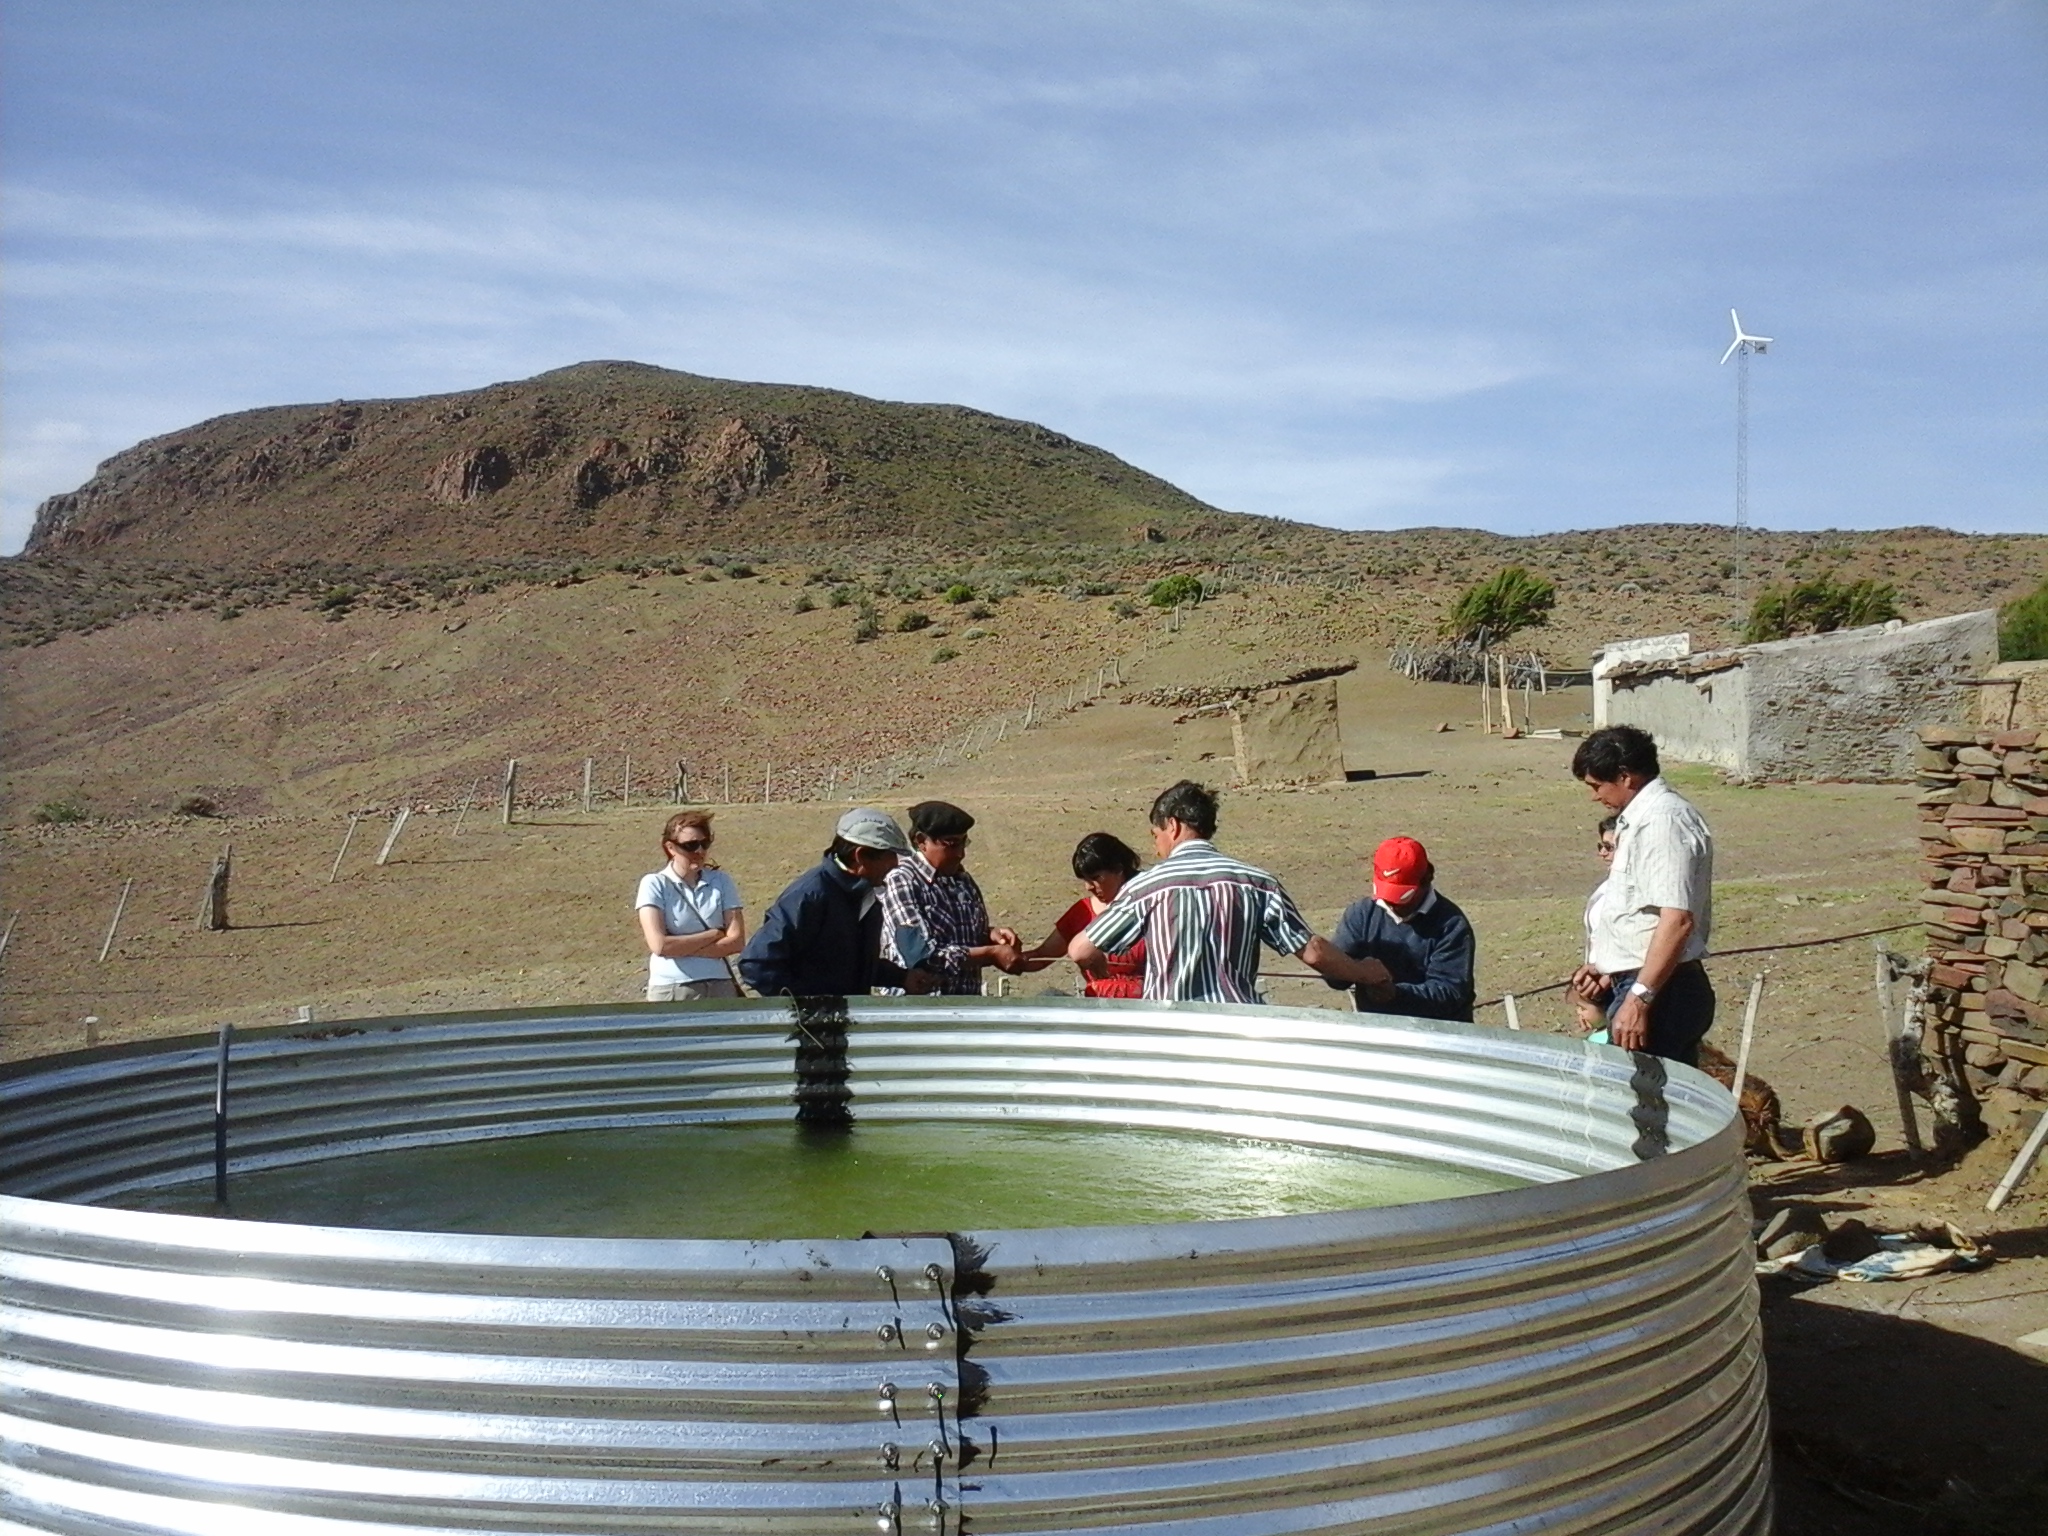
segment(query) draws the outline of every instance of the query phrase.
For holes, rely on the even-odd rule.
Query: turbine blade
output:
[[[1742,340],[1738,334],[1738,339],[1727,349],[1720,361],[1723,365],[1733,357],[1742,345]]]

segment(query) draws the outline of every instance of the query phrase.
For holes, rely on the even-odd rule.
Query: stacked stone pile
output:
[[[1932,1075],[1960,1081],[1982,1108],[1983,1120],[1995,1131],[2048,1095],[2048,733],[2030,729],[1995,732],[1943,726],[1921,730],[1919,813],[1927,883],[1922,909],[1929,958],[1922,1040]]]

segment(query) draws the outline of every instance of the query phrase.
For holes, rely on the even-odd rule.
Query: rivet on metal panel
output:
[[[893,1285],[894,1281],[894,1272],[891,1266],[885,1264],[877,1266],[876,1275],[882,1282]]]
[[[898,1325],[894,1322],[885,1322],[877,1327],[876,1334],[879,1341],[885,1345],[899,1342],[900,1332]]]
[[[888,1500],[878,1506],[875,1519],[876,1527],[888,1536],[895,1536],[901,1529],[900,1519],[902,1498],[900,1485],[897,1485]]]
[[[880,1412],[894,1414],[896,1410],[897,1389],[894,1383],[885,1381],[880,1384],[877,1394],[877,1407]]]
[[[935,1498],[926,1502],[926,1509],[929,1523],[932,1528],[942,1533],[945,1528],[948,1506],[944,1500]]]
[[[926,1394],[927,1398],[935,1407],[943,1404],[946,1397],[946,1389],[942,1384],[932,1383],[927,1387]]]
[[[944,1461],[949,1453],[949,1448],[945,1440],[935,1438],[928,1444],[928,1450],[936,1461]]]
[[[941,1284],[944,1278],[944,1270],[937,1262],[927,1264],[924,1268],[923,1275],[926,1283],[933,1286],[937,1286]]]
[[[895,1442],[884,1442],[880,1448],[882,1463],[885,1469],[893,1471],[897,1469],[900,1459],[900,1448]]]
[[[937,1348],[946,1338],[947,1330],[943,1324],[935,1322],[927,1325],[926,1331],[927,1348]]]

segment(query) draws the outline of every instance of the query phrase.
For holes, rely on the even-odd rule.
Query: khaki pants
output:
[[[740,995],[732,980],[724,978],[713,978],[701,981],[666,984],[649,984],[646,993],[646,1001],[653,1002],[693,1001],[736,998]]]

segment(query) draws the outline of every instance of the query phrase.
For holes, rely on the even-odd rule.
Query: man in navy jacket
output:
[[[1396,837],[1382,842],[1372,858],[1373,893],[1347,907],[1331,940],[1336,948],[1354,959],[1374,965],[1379,976],[1351,989],[1358,1010],[1470,1022],[1473,1016],[1475,940],[1470,923],[1460,909],[1434,889],[1434,869],[1423,846],[1412,838]]]
[[[795,880],[777,899],[737,962],[742,978],[760,996],[835,997],[867,995],[875,985],[898,987],[917,993],[929,991],[935,979],[924,969],[907,970],[881,953],[884,914],[877,891],[909,845],[895,821],[880,811],[863,808],[845,813],[821,862]]]

